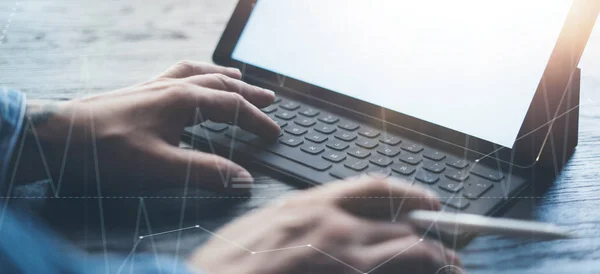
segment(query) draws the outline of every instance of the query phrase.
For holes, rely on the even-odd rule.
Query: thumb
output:
[[[184,149],[174,146],[166,145],[162,158],[165,162],[165,169],[169,171],[171,179],[175,179],[181,182],[189,182],[203,189],[221,193],[240,194],[246,194],[251,187],[253,180],[252,176],[247,170],[235,163],[220,156],[191,149]]]

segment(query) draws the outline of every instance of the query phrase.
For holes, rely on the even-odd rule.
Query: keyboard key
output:
[[[463,191],[463,196],[470,199],[477,199],[481,197],[484,193],[493,187],[493,184],[489,182],[477,181],[473,182],[466,183],[465,188]]]
[[[304,143],[304,142],[301,137],[287,136],[284,137],[279,140],[282,144],[293,147],[296,147]]]
[[[445,174],[446,177],[453,180],[461,182],[464,182],[469,177],[469,173],[467,171],[463,171],[457,170],[451,169],[453,170],[448,170]]]
[[[234,138],[237,140],[240,140],[246,142],[250,142],[260,138],[254,134],[241,129],[237,127],[234,127],[228,130],[227,130],[225,134],[227,137]]]
[[[441,197],[440,199],[441,203],[453,208],[461,210],[466,208],[469,204],[469,202],[465,199],[461,197]]]
[[[380,146],[377,151],[379,153],[386,156],[390,157],[394,157],[401,153],[400,148],[394,147],[384,146]]]
[[[422,151],[423,149],[423,147],[422,146],[417,144],[408,143],[404,142],[400,147],[404,150],[408,151],[412,153],[418,153]]]
[[[359,175],[357,172],[340,166],[335,166],[337,167],[332,168],[330,172],[330,175],[336,178],[341,179],[343,180],[351,177],[355,177]]]
[[[364,170],[369,167],[368,161],[366,160],[361,160],[354,158],[349,158],[344,164],[344,166],[348,168],[356,171],[360,171]]]
[[[289,147],[284,146],[277,144],[266,146],[264,148],[269,151],[280,156],[319,171],[324,171],[330,168],[332,164],[324,160],[320,157],[311,155],[304,152],[300,150],[294,149],[289,149]]]
[[[392,136],[387,135],[382,137],[378,140],[381,142],[388,145],[395,146],[401,143],[402,141],[400,138]]]
[[[325,150],[323,147],[317,145],[307,144],[301,147],[302,152],[303,151],[310,154],[315,155],[319,154]]]
[[[221,132],[229,128],[229,127],[227,124],[217,123],[211,121],[207,121],[203,123],[202,122],[201,127],[209,130],[215,132]]]
[[[424,157],[430,159],[430,160],[439,161],[443,160],[446,156],[446,155],[438,151],[430,150],[426,150],[423,154]]]
[[[480,177],[490,180],[498,182],[502,180],[504,178],[504,174],[501,172],[494,169],[493,171],[492,169],[479,165],[481,164],[478,164],[468,171],[472,174],[474,174]]]
[[[297,103],[289,101],[285,101],[280,104],[280,107],[291,111],[295,110],[301,107],[300,106],[298,103]]]
[[[392,160],[387,157],[381,155],[375,154],[369,160],[370,162],[374,164],[382,167],[386,167],[392,164]]]
[[[418,155],[406,154],[401,154],[399,157],[400,160],[406,163],[410,164],[415,165],[419,164],[422,160],[422,157]]]
[[[306,133],[308,130],[304,128],[296,126],[290,126],[285,129],[285,132],[296,136],[300,136]]]
[[[390,169],[385,168],[381,168],[373,167],[375,168],[368,169],[366,173],[370,176],[376,178],[380,179],[384,179],[392,175]]]
[[[358,131],[358,133],[359,135],[370,138],[375,138],[379,136],[380,134],[380,132],[376,130],[372,129],[365,128]]]
[[[331,140],[325,145],[328,147],[335,150],[342,151],[348,148],[350,146],[346,143],[338,140]]]
[[[320,117],[319,116],[318,120],[325,123],[329,124],[333,124],[338,122],[340,119],[338,117],[331,115],[324,115]]]
[[[415,179],[427,184],[433,184],[439,180],[439,176],[435,174],[422,170],[420,170],[415,177]]]
[[[315,130],[324,134],[330,134],[336,131],[336,129],[334,126],[322,124],[318,124],[318,125],[314,127],[314,131]]]
[[[301,126],[308,127],[312,126],[317,123],[316,122],[314,119],[308,118],[299,118],[295,120],[294,123]]]
[[[466,160],[458,159],[448,159],[446,163],[448,165],[459,169],[463,169],[467,167],[469,164]]]
[[[327,160],[331,161],[335,163],[338,163],[346,159],[346,157],[344,153],[335,151],[330,151],[321,156]]]
[[[295,118],[296,116],[296,114],[287,111],[283,111],[283,112],[276,113],[275,116],[281,119],[286,120],[291,120]]]
[[[402,163],[395,163],[397,164],[393,164],[391,167],[392,170],[398,173],[406,176],[410,175],[416,171],[415,167]]]
[[[320,112],[312,108],[304,108],[306,109],[302,109],[299,113],[300,114],[307,117],[314,117],[320,114]]]
[[[280,139],[280,143],[286,145],[281,145],[277,143],[266,145],[261,141],[260,142],[260,147],[265,149],[270,152],[277,155],[290,160],[319,171],[324,171],[330,168],[332,164],[317,156],[311,155],[298,149],[291,149],[287,146],[299,146],[303,141],[295,137],[286,136]],[[244,131],[236,128],[237,129],[235,135],[239,137],[238,133],[240,133],[244,136],[253,136],[248,142],[245,137],[240,140],[253,145],[257,144],[256,140],[262,140],[259,137]],[[226,134],[226,136],[231,136],[233,129],[230,129]]]
[[[438,185],[439,188],[449,192],[452,193],[456,193],[463,189],[463,183],[460,183],[449,180],[442,180]]]
[[[328,137],[317,133],[316,133],[313,132],[306,135],[305,138],[306,139],[313,142],[318,143],[322,143],[328,140]]]
[[[338,127],[345,130],[352,131],[353,131],[359,128],[359,125],[355,123],[349,122],[342,122],[338,124]]]
[[[371,155],[371,154],[372,153],[367,150],[361,148],[355,147],[353,148],[351,148],[347,153],[352,156],[362,159],[366,158]]]
[[[428,171],[436,173],[440,173],[446,169],[444,168],[446,168],[444,164],[428,161],[425,161],[422,166],[422,168]]]
[[[284,121],[277,119],[273,119],[274,122],[281,128],[285,127],[285,125],[286,127],[288,123],[285,121]]]
[[[274,103],[278,103],[282,101],[283,100],[279,97],[276,97],[274,101]]]
[[[269,114],[267,113],[272,113],[276,111],[277,111],[278,108],[274,105],[271,105],[262,109],[263,112]]]
[[[347,132],[346,132],[341,131],[336,134],[335,135],[336,138],[341,140],[349,142],[352,141],[357,138],[356,134]]]
[[[356,145],[368,149],[372,149],[378,146],[378,142],[375,140],[363,138],[361,138],[356,141]]]

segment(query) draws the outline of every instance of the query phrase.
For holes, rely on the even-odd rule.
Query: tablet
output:
[[[412,130],[424,136],[443,140],[481,154],[508,159],[515,150],[534,151],[516,160],[520,166],[526,166],[533,163],[551,127],[551,121],[572,108],[566,107],[565,94],[598,14],[598,0],[511,0],[499,1],[463,0],[425,0],[421,1],[389,0],[364,1],[354,0],[287,1],[271,0],[247,1],[241,0],[214,54],[215,63],[239,67],[249,74],[278,86],[290,87],[296,92],[326,101],[334,105],[352,109],[369,116],[383,117],[387,122]]]

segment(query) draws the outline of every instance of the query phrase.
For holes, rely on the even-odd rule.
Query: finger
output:
[[[185,80],[197,85],[213,89],[238,93],[244,97],[248,101],[258,107],[262,108],[271,105],[275,99],[275,95],[272,91],[248,84],[240,80],[232,78],[222,74],[207,74],[205,75],[197,75],[186,78]]]
[[[201,188],[217,192],[232,193],[245,193],[249,190],[253,180],[251,175],[246,169],[231,161],[219,156],[188,149],[183,149],[165,144],[159,147],[161,165],[164,170],[168,170],[171,179],[180,182],[190,181],[199,183]]]
[[[332,198],[338,205],[352,213],[365,217],[376,218],[384,218],[392,216],[398,211],[404,213],[417,209],[430,210],[439,210],[441,207],[437,194],[418,186],[414,186],[407,182],[394,179],[383,180],[364,176],[353,181],[343,181],[339,183],[331,183],[320,189],[315,190],[316,194]]]
[[[462,266],[458,255],[453,251],[444,247],[443,245],[436,241],[425,239],[421,240],[419,237],[414,236],[410,237],[405,237],[396,239],[366,247],[362,253],[365,254],[367,261],[378,262],[374,265],[371,273],[394,273],[400,271],[408,273],[434,273],[443,267],[449,265],[460,267]]]
[[[236,68],[230,68],[202,62],[198,62],[194,61],[185,60],[179,62],[171,67],[157,77],[170,78],[185,78],[197,75],[212,74],[216,73],[225,75],[229,77],[237,79],[241,79],[242,75],[240,71]]]
[[[204,88],[192,93],[196,101],[196,107],[198,107],[204,119],[209,119],[216,122],[236,122],[242,128],[264,138],[273,138],[279,135],[281,128],[268,116],[255,106],[251,104],[239,94]]]

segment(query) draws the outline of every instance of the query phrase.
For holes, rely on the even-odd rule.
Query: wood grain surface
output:
[[[236,3],[232,0],[108,0],[98,1],[76,0],[0,0],[0,37],[5,33],[0,45],[0,86],[18,87],[31,98],[68,98],[112,90],[146,80],[181,59],[208,61]],[[535,181],[533,186],[507,214],[508,216],[552,222],[562,225],[582,236],[577,239],[542,242],[536,242],[531,239],[513,239],[491,236],[479,237],[460,252],[468,273],[600,273],[600,24],[598,24],[580,66],[583,70],[580,129],[580,141],[576,153],[555,182]],[[136,252],[156,252],[184,257],[210,235],[201,229],[196,228],[139,239],[140,236],[198,225],[211,231],[238,216],[295,189],[274,178],[257,173],[257,183],[266,187],[256,190],[250,199],[219,197],[193,189],[186,200],[181,198],[182,190],[176,189],[144,194],[144,198],[136,197],[78,197],[27,202],[40,204],[43,210],[42,216],[56,229],[74,244],[91,252],[112,252],[128,254],[137,242]],[[100,205],[104,211],[100,217]]]

